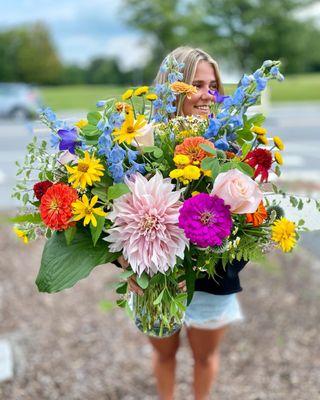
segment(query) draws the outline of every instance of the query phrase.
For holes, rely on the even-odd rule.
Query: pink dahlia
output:
[[[221,245],[223,240],[230,235],[232,227],[232,220],[230,212],[230,206],[226,205],[222,199],[214,195],[214,196],[205,193],[201,193],[186,200],[180,210],[179,225],[184,231],[187,238],[193,243],[202,248],[205,248],[211,246]]]
[[[131,193],[126,194],[115,200],[113,204],[113,211],[108,214],[108,218],[114,222],[113,227],[108,230],[109,235],[105,240],[111,243],[109,248],[113,252],[122,251],[124,257],[129,263],[134,271],[140,275],[145,271],[151,275],[157,272],[165,272],[176,264],[176,257],[184,258],[184,249],[188,243],[183,231],[178,225],[179,211],[182,203],[178,200],[182,191],[173,191],[174,187],[170,179],[165,179],[157,172],[150,180],[138,173],[133,176],[133,180],[125,180]]]

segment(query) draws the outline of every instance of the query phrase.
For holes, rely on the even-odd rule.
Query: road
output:
[[[284,164],[282,168],[282,180],[287,181],[300,181],[302,187],[309,186],[309,193],[320,200],[320,103],[290,103],[270,105],[267,110],[267,119],[265,125],[270,136],[278,135],[282,138],[286,146],[284,154]],[[10,191],[15,181],[15,160],[22,161],[26,147],[35,133],[40,138],[48,138],[48,130],[37,122],[30,124],[24,124],[4,120],[0,122],[0,210],[11,209],[18,204],[10,198]],[[305,235],[303,243],[320,257],[319,237],[318,233]],[[58,115],[62,119],[67,118],[71,123],[86,115],[82,111],[71,114]]]

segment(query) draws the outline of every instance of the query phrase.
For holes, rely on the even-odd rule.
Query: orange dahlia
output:
[[[46,193],[42,196],[41,201],[40,208],[39,208],[41,217],[43,221],[47,226],[53,230],[61,231],[67,229],[74,223],[70,221],[73,215],[72,210],[71,204],[78,199],[78,195],[76,190],[69,186],[63,183],[54,184],[54,185],[47,189]]]
[[[265,208],[262,201],[260,203],[256,212],[252,213],[246,214],[246,222],[248,223],[252,223],[255,227],[259,226],[265,221],[268,216],[267,210]]]
[[[207,140],[202,137],[198,136],[196,137],[189,137],[184,140],[181,144],[176,146],[174,155],[182,154],[186,155],[192,160],[192,164],[200,164],[203,159],[207,157],[212,156],[204,150],[198,145],[205,144],[209,146],[214,149],[213,143]]]

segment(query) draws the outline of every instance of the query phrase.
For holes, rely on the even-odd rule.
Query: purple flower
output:
[[[80,145],[80,141],[78,139],[77,129],[74,127],[70,129],[59,129],[56,133],[60,136],[61,140],[59,144],[59,150],[68,150],[71,154],[75,154],[75,147]]]
[[[222,103],[228,96],[221,95],[217,89],[213,90],[215,91],[209,90],[208,93],[213,96],[214,96],[214,102],[217,103]]]
[[[205,193],[201,193],[186,200],[180,210],[179,221],[179,227],[183,229],[187,238],[193,243],[202,248],[205,248],[211,246],[221,245],[224,239],[230,235],[232,227],[232,220],[230,210],[230,206],[225,205],[224,201],[217,196],[211,196]]]

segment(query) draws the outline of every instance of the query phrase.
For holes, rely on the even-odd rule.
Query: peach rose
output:
[[[248,176],[237,169],[233,169],[219,174],[215,180],[211,194],[216,195],[225,201],[225,203],[230,206],[230,211],[237,214],[254,213],[257,209],[264,196],[257,183]]]

